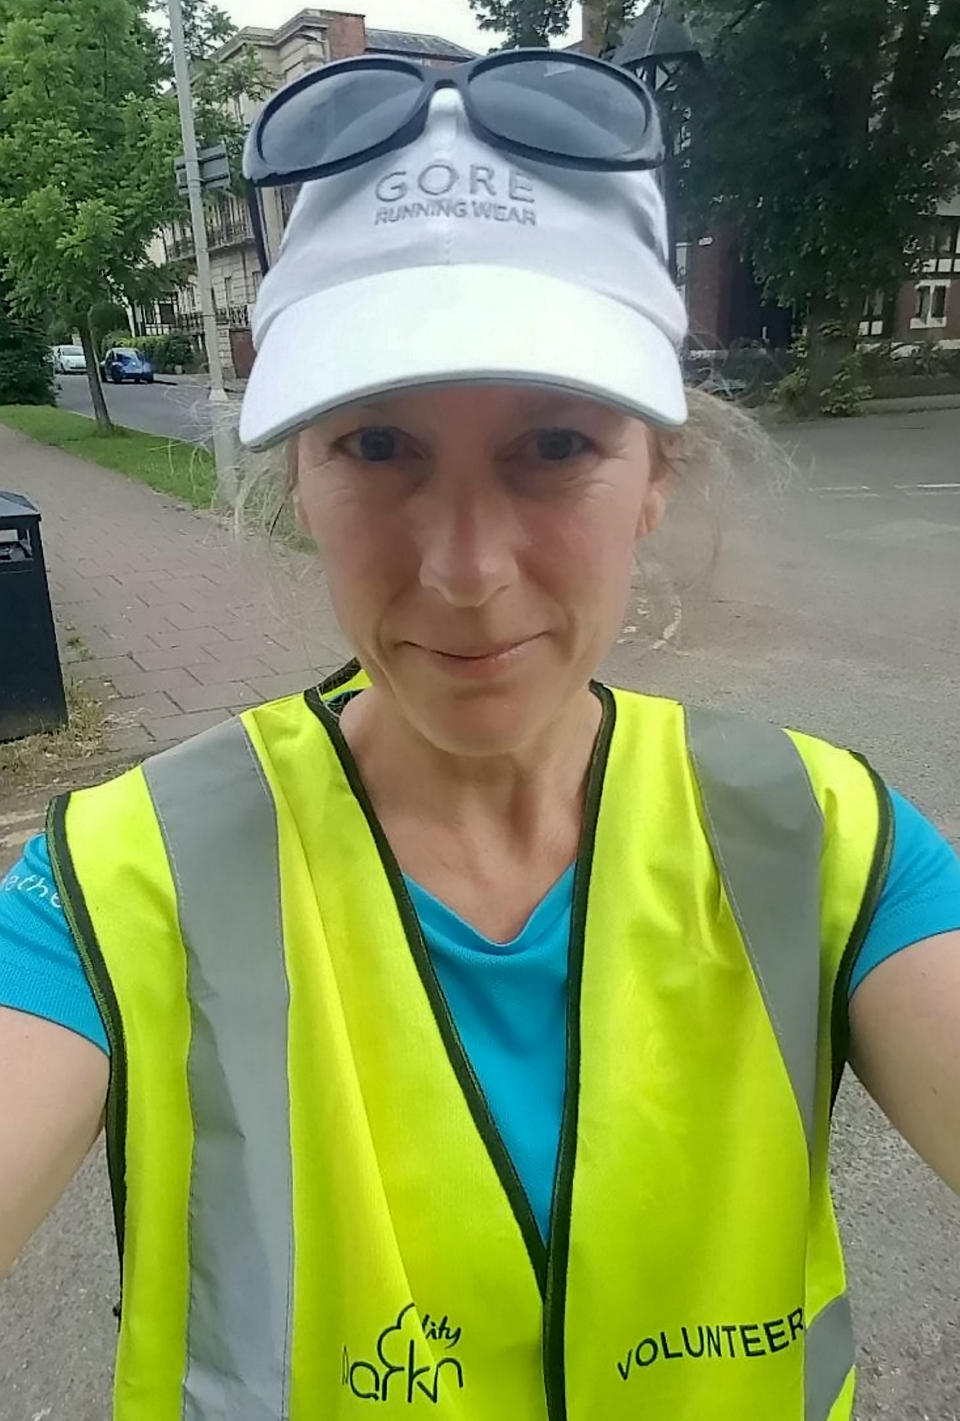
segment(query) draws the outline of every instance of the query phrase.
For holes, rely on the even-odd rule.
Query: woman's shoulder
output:
[[[103,1025],[84,972],[53,876],[46,836],[41,834],[28,842],[21,858],[0,881],[0,1005],[34,1015],[73,1030],[106,1051],[108,1047]]]

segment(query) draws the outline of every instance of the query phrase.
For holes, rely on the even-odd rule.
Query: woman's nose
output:
[[[516,580],[519,528],[509,497],[492,483],[452,485],[444,482],[430,493],[421,511],[420,536],[420,580],[422,585],[438,593],[453,607],[481,607]]]

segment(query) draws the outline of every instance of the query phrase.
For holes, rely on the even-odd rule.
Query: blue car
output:
[[[131,347],[116,347],[107,351],[101,363],[102,378],[118,383],[129,380],[139,383],[154,383],[154,371],[150,360],[140,351]]]

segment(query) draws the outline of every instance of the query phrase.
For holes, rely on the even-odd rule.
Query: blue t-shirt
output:
[[[407,880],[433,964],[464,1046],[545,1238],[547,1233],[562,1114],[566,1058],[566,978],[574,868],[564,874],[535,909],[521,933],[508,944],[490,942],[422,887]],[[107,1051],[106,1037],[53,882],[45,837],[37,837],[27,845],[23,858],[0,883],[0,1004],[42,1016],[80,1033]],[[960,927],[960,860],[934,827],[906,800],[892,792],[895,829],[894,849],[888,879],[851,977],[850,994],[880,962],[912,943]]]

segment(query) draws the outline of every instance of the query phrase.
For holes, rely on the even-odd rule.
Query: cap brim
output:
[[[549,275],[505,267],[460,265],[407,268],[360,279],[304,298],[279,314],[263,336],[244,398],[240,423],[240,439],[252,449],[265,449],[339,407],[402,390],[467,383],[539,385],[597,399],[657,424],[677,429],[688,415],[678,354],[667,336],[649,317],[601,293]]]

